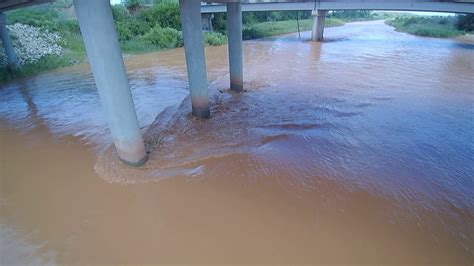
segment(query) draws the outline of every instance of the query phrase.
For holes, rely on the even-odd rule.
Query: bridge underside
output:
[[[0,0],[0,12],[7,11],[19,8],[27,7],[28,6],[41,4],[51,2],[55,0]]]
[[[421,11],[436,12],[459,13],[474,13],[474,1],[470,0],[456,0],[452,1],[432,0],[401,0],[397,1],[371,0],[299,0],[244,0],[240,1],[236,0],[223,1],[217,0],[207,2],[216,4],[206,5],[202,5],[201,10],[202,13],[215,13],[226,12],[226,5],[222,3],[233,2],[242,2],[242,11],[285,11],[308,10],[369,10],[392,11]]]

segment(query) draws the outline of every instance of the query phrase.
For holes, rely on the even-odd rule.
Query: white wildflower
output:
[[[6,25],[9,32],[12,37],[14,48],[19,60],[19,64],[32,63],[47,55],[59,55],[62,51],[62,47],[58,44],[61,40],[59,34],[50,32],[39,28],[27,25],[17,23],[13,25]],[[7,62],[3,48],[0,54],[0,65],[4,66]]]

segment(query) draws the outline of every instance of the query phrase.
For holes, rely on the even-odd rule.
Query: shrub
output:
[[[456,25],[457,29],[469,32],[474,32],[474,14],[470,14],[466,15],[462,15],[458,16],[458,21],[457,19]]]
[[[289,33],[297,31],[297,22],[293,20],[288,21],[270,22],[266,22],[260,23],[245,27],[243,31],[243,37],[245,40],[252,39],[256,39],[271,36]],[[300,30],[305,30],[311,27],[311,20],[301,20],[300,23]]]
[[[138,19],[134,19],[130,20],[128,27],[131,31],[133,35],[137,36],[142,35],[149,31],[150,31],[151,28],[152,27],[147,24],[137,20]]]
[[[147,23],[151,27],[158,25],[162,28],[173,28],[177,30],[181,30],[181,25],[179,8],[179,4],[176,2],[161,2],[152,6],[151,8],[144,10],[137,14],[137,18],[141,21]]]
[[[371,18],[374,16],[372,12],[367,10],[336,10],[329,14],[329,17],[331,17],[346,20],[363,20]]]
[[[398,31],[405,32],[416,35],[430,37],[435,37],[446,38],[460,35],[464,34],[454,26],[455,22],[455,17],[432,17],[402,16],[386,22],[388,24],[394,27]]]
[[[127,9],[122,5],[116,4],[117,5],[112,5],[112,10],[113,16],[115,21],[123,21],[129,18],[129,13]]]
[[[151,44],[161,49],[179,47],[183,45],[182,36],[181,32],[175,29],[171,28],[162,28],[158,26],[155,26],[148,32],[142,36],[139,40],[140,40],[146,43]]]
[[[243,35],[243,39],[245,40],[256,39],[265,37],[264,33],[261,31],[255,28],[251,27],[248,27],[244,28],[242,33]]]
[[[228,42],[226,36],[220,33],[216,32],[205,32],[204,35],[204,42],[206,45],[215,46],[222,45]]]
[[[219,32],[225,34],[227,25],[226,24],[226,14],[224,13],[216,13],[213,18],[212,21],[213,30],[217,32]],[[245,15],[247,13],[243,13],[245,17]]]
[[[401,18],[399,19],[400,21],[403,25],[403,26],[407,26],[418,23],[422,21],[422,18],[411,17],[406,19]]]
[[[116,27],[119,39],[121,42],[130,40],[134,35],[128,26],[128,23],[120,21],[119,21],[116,23]]]
[[[52,10],[48,10],[39,8],[35,8],[29,7],[31,8],[27,8],[14,10],[8,13],[7,18],[7,23],[10,24],[20,23],[49,30],[52,31],[56,30],[56,23],[60,19],[60,15]]]
[[[135,37],[143,35],[149,31],[151,27],[147,24],[137,20],[138,19],[131,18],[126,20],[116,22],[116,26],[120,41],[126,41],[131,39]]]
[[[60,23],[59,22],[57,27],[59,32],[64,33],[80,33],[80,28],[77,20],[65,20]]]

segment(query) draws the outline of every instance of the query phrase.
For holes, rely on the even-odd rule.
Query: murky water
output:
[[[188,103],[180,104],[188,94],[183,49],[127,57],[126,62],[138,115],[151,154],[149,162],[141,169],[125,168],[116,162],[92,77],[88,66],[75,66],[4,85],[0,91],[1,159],[1,203],[0,231],[2,264],[123,263],[305,263],[435,263],[471,265],[474,261],[473,238],[474,226],[474,45],[462,41],[422,38],[395,32],[381,22],[360,22],[326,30],[326,41],[321,44],[307,41],[309,33],[302,33],[302,41],[295,35],[244,43],[246,93],[236,94],[228,91],[226,46],[206,48],[212,103],[212,119],[204,121],[190,117]]]

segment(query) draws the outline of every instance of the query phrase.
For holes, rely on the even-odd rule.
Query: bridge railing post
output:
[[[230,79],[230,88],[235,91],[239,92],[243,90],[243,67],[242,26],[242,9],[240,2],[232,2],[227,4],[227,20],[228,42],[229,65]]]
[[[325,19],[328,11],[326,10],[313,10],[312,13],[313,18],[312,31],[312,40],[315,41],[319,42],[323,40],[324,36]]]
[[[147,157],[140,129],[122,56],[117,33],[115,27],[109,0],[74,0],[75,9],[87,54],[88,58],[100,97],[119,158],[126,164],[134,166],[138,166],[142,164],[146,161]]]
[[[14,49],[13,43],[6,27],[6,17],[4,13],[0,11],[0,37],[1,37],[7,59],[8,65],[10,67],[19,67],[19,61]]]
[[[208,94],[208,85],[206,69],[203,35],[201,25],[201,14],[200,10],[201,6],[199,1],[193,0],[179,0],[184,46],[187,70],[191,97],[193,115],[202,118],[210,118],[210,112]]]

